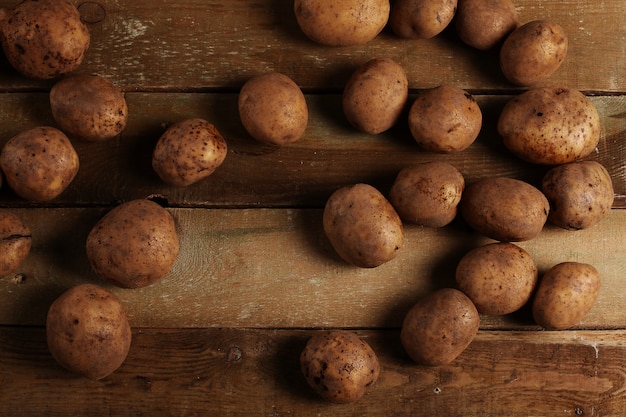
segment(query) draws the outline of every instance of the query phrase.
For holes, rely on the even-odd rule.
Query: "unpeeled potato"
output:
[[[30,252],[32,241],[31,232],[29,228],[17,215],[6,209],[0,209],[0,277],[10,274],[19,268]]]
[[[390,14],[389,23],[394,33],[400,37],[411,39],[427,39],[432,38],[442,32],[451,22],[455,14],[457,7],[457,0],[395,0]]]
[[[512,31],[516,29],[519,23],[519,16],[512,0],[459,0],[455,18],[456,29],[460,39],[465,43],[479,50],[488,50],[497,47]]]

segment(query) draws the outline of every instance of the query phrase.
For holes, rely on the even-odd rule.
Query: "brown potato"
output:
[[[304,95],[296,83],[285,75],[278,73],[268,73],[251,78],[243,86],[238,97],[238,108],[241,121],[247,132],[255,139],[262,143],[276,145],[283,145],[297,141],[305,132],[308,122],[308,108]]]
[[[471,299],[480,314],[503,315],[513,313],[525,305],[530,299],[538,281],[538,270],[530,254],[525,250],[511,243],[492,243],[473,249],[462,258],[457,266],[455,278],[459,289]]]
[[[428,162],[404,168],[398,174],[390,190],[389,200],[403,221],[429,227],[442,227],[450,223],[456,216],[458,207],[465,185],[464,177],[454,166],[443,162]]]
[[[508,178],[489,177],[479,180],[471,184],[466,188],[459,206],[461,215],[470,227],[490,238],[504,242],[510,242],[530,240],[540,233],[547,220],[549,209],[549,203],[541,191],[529,184],[520,180]]]
[[[100,278],[114,285],[124,288],[138,288],[150,285],[160,280],[169,272],[177,258],[179,250],[179,241],[174,220],[168,211],[153,201],[145,199],[139,199],[122,203],[107,213],[92,229],[87,237],[86,248],[88,258],[93,269]]]
[[[465,91],[456,87],[448,86],[440,86],[435,88],[427,90],[419,95],[412,104],[409,113],[409,126],[412,136],[423,149],[434,152],[447,153],[461,151],[467,148],[475,141],[479,134],[482,126],[482,113],[477,103],[472,95]]]
[[[377,189],[367,184],[357,184],[341,187],[332,194],[325,205],[323,216],[323,226],[325,233],[336,252],[347,262],[356,266],[367,268],[376,267],[395,258],[403,244],[404,235],[402,222],[392,205],[388,201]]]
[[[401,342],[409,357],[418,364],[429,366],[439,366],[449,364],[459,356],[471,343],[478,331],[480,323],[479,314],[471,300],[461,291],[451,288],[443,288],[425,297],[412,307],[404,318],[401,330]]]
[[[108,140],[120,134],[126,127],[128,116],[128,108],[124,95],[115,85],[105,78],[96,75],[77,74],[67,76],[56,83],[51,89],[49,98],[52,114],[56,122],[63,131],[68,134],[89,142]]]
[[[0,277],[7,275],[16,271],[27,257],[30,251],[32,243],[32,238],[30,229],[18,216],[9,211],[4,209],[0,209]]]
[[[209,176],[223,163],[227,154],[227,144],[214,125],[202,119],[197,118],[183,121],[170,126],[160,138],[155,147],[152,158],[152,165],[154,170],[165,183],[176,186],[188,186]]]
[[[468,45],[480,50],[488,50],[497,47],[514,30],[519,26],[519,16],[512,0],[459,0],[457,10],[455,16],[455,24],[457,33],[460,39]]]
[[[457,0],[396,0],[390,12],[389,23],[394,33],[399,37],[413,39],[428,39],[434,37],[443,31],[451,22],[455,14],[457,7]]]
[[[119,368],[125,360],[129,351],[132,337],[131,330],[126,313],[119,299],[109,291],[94,284],[81,284],[66,291],[54,301],[48,310],[46,324],[46,335],[49,351],[57,362],[68,370],[94,380],[105,378]]]
[[[64,0],[24,0],[9,10],[0,30],[0,40],[6,56],[11,65],[24,76],[37,79],[51,79],[70,72],[78,68],[82,62],[90,43],[90,34],[87,27],[81,20],[79,11],[71,2]]]
[[[563,262],[552,267],[545,273],[539,282],[538,288],[533,300],[532,311],[535,322],[546,329],[561,330],[571,328],[580,322],[592,308],[599,294],[601,283],[601,279],[597,270],[591,265],[578,262]]]
[[[377,134],[388,130],[399,120],[408,98],[408,80],[404,69],[392,59],[386,58],[377,58],[369,61],[359,67],[348,80],[343,92],[342,103],[345,116],[352,125],[364,133]]]
[[[317,43],[328,46],[351,46],[364,44],[375,38],[384,28],[389,18],[390,5],[389,0],[294,0],[294,11],[298,25],[307,37]]]
[[[550,76],[561,66],[567,54],[568,46],[568,38],[563,28],[556,23],[544,20],[538,20],[524,24],[513,31],[505,40],[500,51],[500,67],[506,79],[515,85],[531,86],[544,80]]]
[[[79,167],[79,158],[72,144],[65,134],[55,128],[47,126],[42,126],[29,129],[13,137],[5,144],[0,153],[0,167],[4,173],[7,183],[16,194],[27,200],[41,202],[52,200],[62,193],[70,184],[78,173]]]
[[[563,228],[573,230],[586,229],[600,222],[609,212],[614,202],[614,190],[610,174],[603,165],[595,161],[581,161],[562,165],[553,168],[544,175],[542,183],[542,190],[550,204],[550,211],[548,219],[551,223]]]
[[[380,373],[380,366],[377,356],[370,346],[353,332],[345,330],[322,331],[311,337],[300,356],[301,369],[308,384],[323,398],[334,403],[352,403],[359,400],[370,386],[376,382]]]
[[[513,98],[505,105],[498,120],[497,129],[506,148],[525,161],[538,164],[553,165],[562,164],[576,161],[588,155],[597,147],[600,137],[600,117],[594,104],[584,95],[575,89],[546,87],[529,90]]]

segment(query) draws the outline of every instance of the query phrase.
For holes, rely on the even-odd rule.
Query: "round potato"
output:
[[[359,267],[370,268],[379,266],[395,258],[403,244],[404,235],[402,222],[396,211],[386,198],[375,188],[367,184],[356,184],[342,187],[334,192],[327,201],[323,213],[323,227],[326,235],[339,256],[349,263]]]
[[[317,43],[328,46],[352,46],[365,44],[376,37],[384,28],[389,18],[390,6],[389,0],[294,0],[294,11],[298,25],[307,37]]]
[[[568,46],[568,38],[563,28],[556,23],[544,20],[538,20],[524,24],[513,31],[505,40],[500,51],[500,67],[506,79],[515,85],[531,86],[544,80],[550,76],[561,66],[567,54]]]
[[[94,284],[81,284],[66,291],[53,302],[48,311],[46,322],[46,335],[49,351],[57,362],[68,370],[94,380],[105,378],[119,368],[125,360],[130,348],[132,336],[126,313],[119,299],[109,291]]]
[[[391,128],[399,120],[408,98],[408,80],[404,69],[392,59],[386,58],[377,58],[369,61],[358,68],[349,79],[344,89],[342,103],[345,116],[352,125],[363,132],[371,134],[378,134]]]
[[[32,238],[30,229],[18,216],[9,211],[4,209],[0,209],[0,277],[7,275],[16,271],[27,257],[30,251],[32,243]]]
[[[187,186],[197,182],[211,175],[225,160],[227,153],[227,146],[226,142],[214,125],[202,119],[197,118],[183,121],[170,126],[160,138],[155,147],[152,158],[152,165],[154,170],[165,183],[176,186]]]
[[[419,95],[412,104],[409,113],[409,128],[414,139],[423,149],[434,152],[447,153],[461,151],[469,147],[478,136],[482,126],[482,113],[478,104],[472,95],[465,91],[456,87],[446,85],[427,90]]]
[[[0,30],[0,40],[6,56],[11,65],[24,76],[37,79],[51,79],[70,72],[78,68],[82,62],[90,43],[90,34],[87,27],[81,20],[79,11],[71,2],[64,0],[24,0],[9,10]]]
[[[461,199],[465,184],[464,176],[452,165],[442,162],[428,162],[404,168],[398,174],[390,190],[389,200],[403,221],[429,227],[442,227],[450,223],[456,217],[458,205]]]
[[[377,381],[380,371],[380,366],[378,358],[370,346],[353,332],[344,330],[334,330],[318,333],[310,338],[300,357],[301,369],[308,384],[323,398],[334,403],[353,403],[360,399],[369,387]]]
[[[497,129],[507,149],[525,161],[538,164],[553,165],[569,163],[583,158],[591,153],[598,145],[601,128],[599,114],[594,104],[581,92],[573,89],[546,87],[529,90],[511,99],[504,107],[498,120]]]
[[[126,127],[128,116],[128,108],[124,95],[115,85],[105,78],[96,75],[77,74],[67,76],[59,81],[51,88],[49,97],[52,114],[55,121],[64,132],[83,140],[91,142],[107,140],[119,135]]]
[[[492,243],[474,249],[469,252],[460,260],[456,270],[456,281],[459,289],[471,299],[480,314],[503,315],[513,313],[525,305],[530,299],[538,281],[538,270],[530,254],[525,250],[511,243]]]
[[[451,22],[455,14],[457,7],[457,0],[396,0],[390,12],[389,23],[394,33],[399,37],[413,39],[426,39],[433,38],[444,30]]]
[[[86,252],[92,268],[101,279],[122,288],[138,288],[150,285],[160,280],[169,272],[178,256],[179,242],[174,220],[168,211],[155,202],[145,199],[139,199],[122,203],[107,213],[91,230],[86,240]]]
[[[274,145],[283,145],[297,141],[305,132],[308,122],[308,108],[304,95],[295,82],[285,75],[278,73],[268,73],[251,78],[243,85],[238,98],[238,108],[241,121],[247,132],[255,139],[262,143]]]
[[[439,366],[449,364],[459,356],[471,343],[478,331],[480,323],[479,313],[470,299],[459,290],[451,288],[443,288],[425,297],[411,308],[403,320],[401,331],[401,342],[409,357],[418,364],[429,366]]]
[[[468,45],[480,50],[489,50],[499,46],[509,34],[519,26],[519,16],[512,0],[459,0],[457,10],[455,16],[455,24],[457,33],[460,39]]]
[[[551,205],[548,221],[560,227],[571,230],[586,229],[598,223],[609,213],[614,201],[614,190],[610,174],[603,165],[595,161],[582,161],[561,165],[553,168],[545,174],[542,183],[542,190]]]
[[[77,175],[79,168],[79,158],[72,144],[65,134],[56,128],[44,126],[29,129],[18,134],[10,139],[4,146],[0,152],[0,167],[4,173],[6,181],[11,189],[18,195],[27,200],[38,202],[43,202],[53,200],[65,190]]]
[[[503,242],[510,242],[530,240],[540,233],[547,220],[549,209],[549,202],[541,191],[529,184],[520,180],[509,178],[489,177],[477,181],[471,184],[466,188],[459,206],[461,215],[470,227],[488,237]]]
[[[552,267],[545,273],[539,282],[538,288],[533,300],[532,309],[533,316],[536,323],[547,329],[560,330],[571,328],[580,322],[592,308],[599,294],[601,283],[601,279],[597,270],[591,265],[578,262],[563,262]]]

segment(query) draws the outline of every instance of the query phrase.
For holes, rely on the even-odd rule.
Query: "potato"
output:
[[[81,20],[79,12],[71,2],[64,0],[23,0],[9,11],[1,26],[0,41],[9,62],[16,70],[26,77],[38,79],[51,79],[75,70],[80,66],[89,47],[90,41],[90,34],[87,27]]]
[[[78,173],[79,167],[79,158],[72,144],[65,134],[55,128],[47,126],[41,126],[26,130],[13,137],[5,144],[0,152],[0,167],[4,173],[6,181],[11,189],[18,195],[27,200],[38,202],[43,202],[52,200],[62,193],[70,184]]]
[[[412,104],[409,113],[409,128],[414,139],[424,150],[442,153],[461,151],[469,147],[477,138],[482,126],[482,113],[479,106],[472,95],[465,91],[456,87],[444,85],[427,90],[419,95]]]
[[[455,276],[458,288],[470,298],[480,314],[503,315],[512,313],[520,309],[530,300],[538,280],[538,270],[530,254],[525,250],[511,243],[491,243],[474,249],[463,256],[457,266]]]
[[[379,266],[395,258],[403,245],[404,235],[402,222],[396,211],[386,198],[375,188],[367,184],[360,183],[339,188],[329,198],[326,203],[323,214],[323,229],[335,251],[347,262],[356,266],[366,268],[371,268]]]
[[[68,370],[94,380],[105,378],[119,368],[125,360],[129,351],[132,337],[131,330],[126,313],[119,299],[112,292],[93,284],[80,284],[64,292],[49,307],[46,322],[46,335],[49,351],[57,362]]]
[[[511,0],[459,0],[457,10],[455,16],[455,24],[457,33],[460,39],[466,44],[480,50],[489,50],[499,46],[509,34],[519,26],[519,17],[514,4]]]
[[[460,212],[467,224],[475,230],[492,239],[504,242],[512,242],[530,240],[540,233],[547,220],[549,209],[548,201],[541,191],[529,184],[517,179],[498,177],[489,177],[477,181],[469,185],[465,190],[459,206]]]
[[[197,182],[211,175],[225,160],[227,153],[227,144],[214,125],[203,119],[197,118],[182,121],[169,127],[158,141],[153,152],[152,161],[153,169],[165,183],[176,186],[187,186]]]
[[[16,271],[27,257],[30,251],[32,243],[32,238],[30,229],[18,216],[5,209],[0,209],[0,277],[10,274]]]
[[[384,28],[389,18],[390,6],[389,0],[294,0],[294,11],[298,25],[307,37],[317,43],[328,46],[352,46],[365,44],[376,37]]]
[[[549,222],[565,229],[574,230],[586,229],[598,223],[609,213],[614,201],[614,190],[610,174],[603,165],[595,161],[581,161],[562,165],[552,168],[543,176],[542,189],[550,204]]]
[[[399,120],[408,98],[408,80],[404,69],[392,59],[386,58],[375,58],[360,66],[349,79],[343,91],[342,103],[345,116],[352,125],[364,133],[377,134],[388,130]]]
[[[505,40],[500,51],[500,67],[505,78],[514,84],[524,86],[531,86],[543,81],[553,74],[561,65],[565,59],[568,49],[568,38],[563,28],[555,22],[543,20],[529,22],[515,29]]]
[[[480,323],[479,314],[471,300],[461,291],[451,288],[442,288],[425,297],[412,307],[406,315],[402,324],[400,337],[404,349],[411,359],[419,364],[429,366],[439,366],[449,364],[459,356],[471,343],[478,331]]]
[[[67,76],[54,84],[50,91],[50,104],[53,117],[56,122],[65,133],[83,140],[91,142],[108,140],[120,134],[126,127],[128,116],[128,107],[123,93],[111,82],[105,78],[96,75],[77,74]]]
[[[583,158],[591,153],[597,147],[600,137],[600,119],[596,106],[584,95],[575,89],[546,87],[531,89],[511,99],[504,107],[499,117],[497,128],[506,148],[525,161],[538,164],[553,165],[569,163]]]
[[[252,77],[243,85],[238,98],[238,108],[241,121],[247,132],[255,139],[262,143],[274,145],[283,145],[297,141],[305,132],[308,122],[308,108],[304,95],[296,83],[284,74],[276,73],[270,73]]]
[[[376,382],[380,373],[380,366],[378,358],[372,348],[355,333],[345,330],[333,330],[318,333],[310,338],[300,356],[301,369],[308,384],[323,398],[334,403],[352,403],[359,400],[370,386]]]
[[[399,37],[413,39],[426,39],[433,38],[444,30],[451,22],[455,14],[457,6],[457,0],[396,0],[390,12],[389,23],[394,33]]]
[[[404,168],[399,172],[390,190],[389,200],[403,221],[428,227],[442,227],[450,223],[456,216],[458,207],[465,185],[464,176],[453,166],[444,162],[428,162]]]
[[[557,330],[563,330],[573,327],[583,319],[591,309],[598,297],[601,285],[601,279],[597,270],[591,265],[578,262],[563,262],[552,267],[544,274],[539,283],[532,305],[532,312],[535,322],[546,329]]]
[[[169,272],[178,256],[179,242],[174,220],[168,211],[155,202],[145,199],[138,199],[123,203],[115,207],[96,223],[88,235],[86,243],[87,256],[93,269],[100,278],[114,285],[124,288],[138,288],[150,285],[160,280]]]

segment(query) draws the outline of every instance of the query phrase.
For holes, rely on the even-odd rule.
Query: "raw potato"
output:
[[[48,310],[46,324],[46,334],[49,351],[57,362],[68,370],[94,380],[105,378],[119,368],[125,360],[129,351],[132,337],[131,330],[126,313],[119,299],[109,291],[94,284],[81,284],[66,291],[54,301]]]
[[[460,260],[456,270],[456,281],[459,289],[471,299],[480,314],[503,315],[512,313],[520,309],[530,300],[538,280],[538,270],[530,254],[525,250],[511,243],[493,243],[473,249]]]
[[[16,215],[7,210],[0,209],[0,277],[10,274],[16,271],[27,257],[30,251],[32,243],[32,239],[31,232],[28,226]]]
[[[548,201],[541,191],[529,184],[520,180],[509,178],[489,177],[470,184],[465,191],[459,207],[462,216],[470,227],[488,237],[503,242],[510,242],[530,240],[540,233],[547,220],[549,209]]]
[[[599,294],[601,283],[599,272],[591,265],[577,262],[564,262],[554,266],[544,274],[539,283],[538,288],[533,300],[532,311],[535,322],[546,329],[557,330],[562,330],[570,328],[578,324],[592,308]]]
[[[477,334],[480,323],[479,314],[471,300],[459,290],[451,288],[443,288],[425,297],[411,308],[404,318],[401,330],[401,342],[409,357],[418,364],[429,366],[439,366],[449,364],[459,356],[469,345]]]
[[[352,75],[344,88],[342,101],[344,113],[349,122],[358,129],[363,132],[371,134],[377,134],[388,130],[397,122],[401,115],[408,98],[408,80],[404,69],[392,59],[386,58],[377,58],[369,61],[358,68]]]
[[[512,0],[459,0],[457,11],[455,17],[455,23],[458,36],[466,44],[480,50],[489,50],[494,48],[501,44],[504,39],[514,30],[519,26],[519,16]]]
[[[304,34],[313,41],[326,46],[352,46],[365,44],[376,37],[384,28],[389,18],[390,6],[389,0],[294,0],[294,11],[297,22]]]
[[[122,203],[107,213],[92,229],[87,237],[86,246],[87,255],[93,269],[100,278],[114,285],[124,288],[138,288],[150,285],[160,280],[169,272],[178,256],[179,242],[174,220],[168,211],[155,202],[145,199],[139,199]]]
[[[349,186],[345,186],[337,190],[331,195],[326,204],[323,215],[323,227],[325,233],[336,252],[347,262],[356,266],[367,268],[377,267],[395,258],[403,244],[404,235],[402,222],[395,210],[386,198],[375,188],[367,184],[356,184]]]
[[[188,186],[209,176],[223,163],[227,154],[227,144],[214,125],[202,119],[197,118],[183,121],[170,126],[160,138],[155,147],[152,158],[152,165],[154,170],[165,183],[176,186]]]
[[[404,168],[398,174],[390,190],[389,200],[403,221],[429,227],[442,227],[450,223],[456,217],[458,205],[461,199],[465,184],[464,176],[452,165],[442,162],[428,162]]]
[[[334,330],[318,333],[310,338],[300,357],[301,369],[309,385],[323,398],[334,403],[352,403],[359,400],[370,386],[376,382],[380,373],[380,366],[378,358],[370,346],[353,332],[344,330]]]
[[[538,20],[524,24],[512,32],[505,40],[500,51],[500,65],[504,76],[513,84],[524,86],[531,86],[543,81],[553,74],[562,64],[567,54],[568,46],[568,38],[563,28],[556,23],[544,20]]]
[[[573,230],[586,229],[600,222],[609,212],[614,202],[614,191],[611,176],[604,166],[595,161],[581,161],[562,165],[553,168],[545,174],[542,183],[542,190],[550,203],[550,211],[548,219],[551,223],[563,228]]]
[[[396,0],[391,11],[389,21],[391,28],[396,35],[403,38],[416,39],[426,39],[433,38],[444,30],[451,22],[455,14],[457,7],[457,0]]]
[[[79,158],[72,144],[65,134],[55,128],[47,126],[42,126],[29,129],[13,137],[5,144],[0,153],[0,167],[4,173],[6,181],[16,194],[27,200],[38,202],[43,202],[52,200],[62,193],[70,184],[78,173],[79,167]]]
[[[105,78],[96,75],[77,74],[68,76],[58,81],[50,90],[50,104],[53,117],[56,122],[65,133],[83,140],[91,142],[108,140],[118,135],[125,129],[128,118],[128,108],[124,95],[115,85]]]
[[[276,145],[283,145],[297,141],[305,132],[308,122],[308,108],[304,95],[296,83],[284,74],[276,73],[268,73],[251,78],[245,83],[240,92],[238,100],[238,106],[241,122],[248,133],[261,143]]]
[[[412,136],[423,149],[434,152],[447,153],[461,151],[469,147],[479,135],[482,125],[482,113],[473,96],[460,88],[444,85],[425,91],[418,96],[411,106],[409,113],[409,126]]]
[[[529,90],[513,98],[505,105],[498,120],[497,129],[506,148],[525,161],[538,164],[553,165],[569,163],[583,158],[595,150],[599,142],[601,130],[599,114],[594,104],[581,92],[573,89],[546,87]]]
[[[3,22],[0,34],[0,40],[6,56],[11,65],[24,76],[37,79],[51,79],[75,70],[80,66],[90,43],[90,34],[87,27],[81,20],[79,11],[73,4],[65,0],[24,0],[8,11],[6,18]]]

